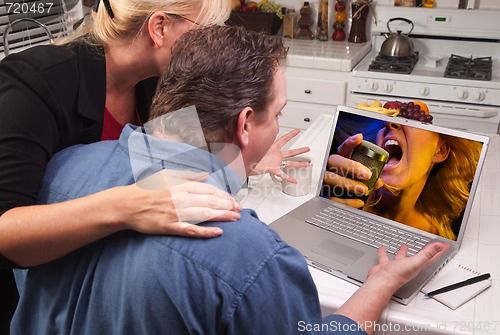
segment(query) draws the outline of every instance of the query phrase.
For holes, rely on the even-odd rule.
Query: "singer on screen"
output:
[[[387,123],[360,116],[355,119],[339,120],[337,127],[342,127],[344,138],[335,138],[323,183],[322,195],[331,199],[405,224],[456,241],[459,228],[454,226],[462,214],[466,205],[470,187],[481,149],[480,145],[475,142],[444,135],[395,123]],[[366,174],[367,168],[351,160],[352,151],[364,140],[370,141],[389,152],[389,158],[382,170],[373,192],[366,198],[360,197],[366,190],[366,186],[360,181]]]

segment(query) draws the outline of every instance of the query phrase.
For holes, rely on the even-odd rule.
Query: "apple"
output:
[[[402,105],[402,102],[398,101],[387,101],[383,106],[384,108],[389,109],[400,109]]]
[[[341,41],[345,40],[346,34],[344,30],[335,30],[332,35],[332,39],[336,41]]]
[[[340,12],[344,12],[346,8],[346,5],[344,1],[337,1],[334,7],[335,11]]]

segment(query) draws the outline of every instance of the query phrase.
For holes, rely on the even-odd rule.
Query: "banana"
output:
[[[370,105],[367,104],[369,103],[364,102],[357,105],[356,108],[359,108],[365,110],[381,113],[388,115],[396,116],[399,114],[399,110],[395,109],[389,109],[382,107],[380,101],[376,100]]]

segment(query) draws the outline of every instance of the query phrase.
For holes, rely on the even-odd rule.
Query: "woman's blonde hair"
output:
[[[460,217],[464,210],[469,197],[471,184],[473,180],[482,148],[482,144],[478,142],[446,135],[440,135],[450,147],[450,151],[446,160],[438,164],[434,167],[422,192],[416,205],[416,209],[425,214],[439,224],[437,226],[440,235],[453,239],[457,238],[452,230],[452,222]]]
[[[442,162],[435,165],[432,169],[425,185],[415,205],[415,209],[427,218],[438,231],[439,235],[453,240],[457,239],[455,231],[452,226],[454,221],[461,217],[466,206],[469,197],[471,184],[474,177],[482,147],[481,143],[474,141],[441,134],[440,137],[446,142],[450,149],[448,157]],[[402,190],[388,185],[384,185],[383,190],[389,191],[393,195],[397,197]],[[376,206],[382,197],[381,190],[374,192],[378,195],[370,200],[369,206]]]
[[[151,14],[155,12],[160,11],[182,17],[190,15],[196,15],[196,23],[202,26],[215,25],[222,25],[228,18],[231,11],[231,4],[230,0],[108,0],[113,14],[112,18],[105,7],[104,1],[100,1],[96,11],[92,11],[92,20],[68,38],[57,43],[60,44],[65,44],[78,41],[84,41],[91,44],[95,44],[104,46],[109,45],[126,43],[132,38],[138,35]]]

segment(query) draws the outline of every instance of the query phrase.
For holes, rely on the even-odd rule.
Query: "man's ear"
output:
[[[154,12],[149,19],[147,25],[149,35],[156,47],[161,48],[164,42],[165,32],[166,25],[168,21],[168,18],[166,14],[162,12]]]
[[[246,147],[249,143],[250,135],[253,129],[253,124],[255,121],[255,113],[251,107],[245,107],[239,114],[237,119],[236,134],[236,139],[240,148]]]
[[[450,147],[447,141],[446,140],[442,140],[440,139],[433,158],[433,162],[436,163],[440,163],[447,159],[448,156],[450,152]]]

